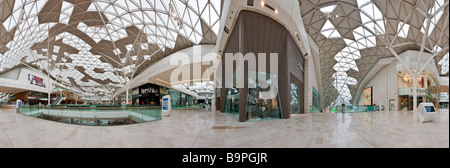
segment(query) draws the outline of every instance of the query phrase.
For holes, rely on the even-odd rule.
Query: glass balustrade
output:
[[[345,106],[345,113],[354,113],[369,112],[382,111],[386,108],[383,106],[349,106]],[[331,111],[333,113],[341,113],[343,112],[343,108],[342,106],[338,106],[331,109],[326,109],[326,111]],[[381,111],[380,109],[381,107]]]
[[[63,106],[54,107],[38,106],[22,106],[22,108],[18,109],[19,113],[25,115],[43,119],[48,120],[60,122],[70,124],[82,125],[99,126],[108,126],[123,125],[156,121],[162,119],[161,114],[161,107],[155,106],[141,106],[139,107],[135,106],[131,107],[127,106],[123,107],[119,106],[97,106],[75,105],[67,105]]]

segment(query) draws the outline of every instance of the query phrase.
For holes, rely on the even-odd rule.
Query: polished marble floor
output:
[[[101,127],[71,125],[25,116],[8,109],[0,109],[0,148],[22,148],[26,147],[63,148],[69,147],[82,148],[86,147],[101,148],[155,148],[177,147],[184,148],[277,148],[410,148],[430,147],[435,148],[449,148],[449,109],[439,111],[433,123],[420,123],[415,115],[411,112],[385,112],[342,114],[327,113],[297,115],[288,120],[259,121],[259,122],[252,121],[241,123],[234,118],[221,113],[208,111],[177,110],[173,112],[171,117],[158,121],[147,123],[123,126]]]

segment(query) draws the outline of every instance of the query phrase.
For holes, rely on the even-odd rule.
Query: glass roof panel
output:
[[[438,10],[443,4],[444,6],[444,0],[435,0],[433,4],[433,5],[428,12],[430,15],[435,13],[437,14],[432,18],[431,17],[430,26],[428,31],[428,35],[432,35],[431,34],[433,31],[440,18],[441,18],[444,12],[441,9],[439,12]],[[421,28],[421,32],[424,33],[425,33],[426,23],[427,25],[428,19],[425,19],[423,24]],[[436,13],[436,11],[438,11],[438,12]]]
[[[322,31],[325,30],[335,29],[335,26],[328,20],[327,20],[322,28]]]
[[[60,19],[60,23],[68,24],[70,17],[72,14],[74,7],[73,5],[67,2],[63,1],[62,4]]]
[[[336,5],[331,5],[329,6],[320,8],[320,11],[325,14],[329,14],[333,12],[336,7]]]
[[[442,66],[442,70],[441,73],[444,74],[448,73],[449,71],[449,53],[447,53],[440,61],[438,64]]]
[[[368,0],[366,1],[362,1],[358,0],[358,4],[360,8],[361,23],[367,27],[367,28],[372,29],[379,35],[384,35],[386,31],[385,30],[385,21],[383,16],[381,12],[377,6],[372,2]]]
[[[118,85],[121,81],[131,80],[127,77],[119,74],[129,72],[140,58],[135,50],[139,49],[147,50],[142,59],[149,60],[151,52],[157,52],[159,47],[164,52],[166,47],[174,49],[179,35],[183,36],[195,44],[203,40],[203,32],[200,20],[204,21],[207,25],[206,29],[211,29],[216,35],[219,31],[221,8],[221,0],[203,0],[199,1],[193,0],[128,0],[71,1],[66,0],[58,1],[62,4],[60,14],[57,18],[46,23],[40,23],[43,18],[38,18],[38,14],[44,16],[46,11],[41,11],[47,0],[26,1],[25,0],[5,1],[5,3],[15,3],[6,5],[13,9],[11,13],[3,13],[9,16],[1,23],[11,35],[14,35],[12,40],[4,44],[8,49],[4,54],[0,54],[0,71],[10,68],[20,63],[21,59],[25,57],[26,63],[37,65],[38,67],[46,70],[47,66],[64,65],[65,69],[60,69],[51,73],[55,79],[57,74],[63,77],[59,80],[70,83],[69,77],[75,79],[74,85],[82,86],[100,84],[105,80],[110,80],[107,85]],[[104,15],[92,14],[80,22],[71,24],[74,28],[59,28],[63,32],[54,33],[54,39],[49,38],[49,29],[59,23],[69,26],[68,24],[75,12],[79,12],[84,7],[86,11],[81,12],[97,12]],[[137,38],[138,33],[132,31],[134,26],[148,37],[144,40],[138,41],[136,45],[141,47],[129,47]],[[63,63],[50,63],[37,59],[47,59],[46,53],[50,48],[54,53],[49,57],[55,60],[63,60]],[[127,49],[132,51],[129,60],[136,60],[122,62],[124,54]],[[61,44],[46,45],[48,39],[52,44],[59,40]],[[30,49],[32,45],[40,46],[36,49]],[[98,68],[94,73],[93,68]],[[50,15],[56,15],[52,11]],[[113,42],[111,46],[108,42]],[[14,29],[17,25],[18,29]]]
[[[327,20],[322,28],[321,33],[323,35],[327,38],[341,38],[341,36],[335,27],[330,21],[331,20]]]
[[[403,38],[407,38],[407,37],[409,30],[409,26],[410,28],[409,24],[407,24],[403,22],[400,21],[398,24],[398,28],[397,30],[398,36]],[[403,24],[403,29],[402,27]]]

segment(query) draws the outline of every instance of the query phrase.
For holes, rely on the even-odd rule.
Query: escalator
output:
[[[51,103],[52,106],[59,105],[61,104],[62,100],[65,100],[65,97],[58,97],[56,100]]]
[[[9,101],[8,100],[8,94],[0,94],[0,103],[5,102]]]

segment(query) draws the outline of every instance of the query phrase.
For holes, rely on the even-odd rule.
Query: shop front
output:
[[[144,105],[157,106],[161,105],[160,98],[160,86],[152,84],[145,84],[147,85],[140,86],[139,89],[140,96],[139,97],[139,105]]]
[[[420,103],[433,103],[437,108],[439,105],[439,87],[434,77],[430,74],[425,73],[417,79],[417,105],[420,105]],[[413,78],[406,75],[399,77],[399,100],[400,110],[411,111],[413,110],[413,95],[414,91],[413,86]]]
[[[443,109],[448,108],[449,100],[449,93],[447,92],[441,92],[440,95],[439,104],[439,108]]]
[[[132,91],[132,104],[134,105],[138,105],[140,104],[139,97],[140,97],[139,92],[139,88],[134,88]]]

